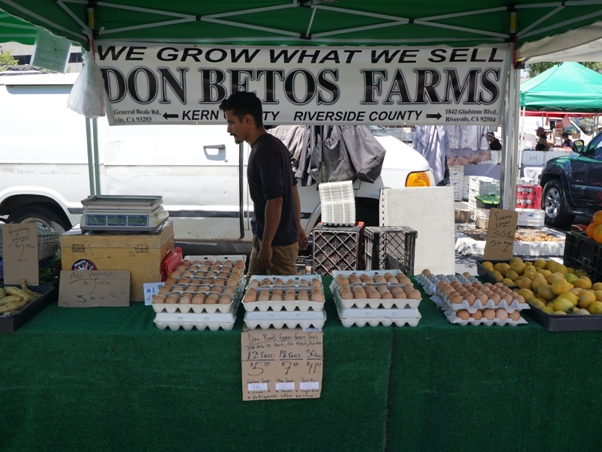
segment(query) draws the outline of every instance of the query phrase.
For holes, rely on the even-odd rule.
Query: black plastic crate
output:
[[[312,230],[313,238],[313,266],[312,273],[321,275],[330,274],[334,270],[356,270],[361,269],[360,251],[363,241],[362,226],[340,227],[327,227],[320,224]]]
[[[566,233],[565,246],[563,260],[564,265],[568,267],[585,270],[592,281],[602,281],[602,245],[587,237],[586,233],[574,231],[570,231]]]
[[[44,285],[40,286],[28,286],[30,290],[40,293],[42,295],[26,305],[18,312],[12,315],[0,315],[0,333],[13,333],[20,327],[45,308],[54,301],[56,301],[56,288],[52,285]],[[10,284],[13,286],[19,287],[19,284]],[[5,287],[5,284],[0,284],[0,287]]]
[[[546,329],[551,332],[576,331],[602,331],[602,315],[579,315],[575,314],[563,315],[555,315],[547,313],[534,306],[530,306],[530,309],[522,311],[521,314],[525,313],[534,320],[542,325]]]
[[[415,243],[417,236],[417,231],[405,226],[393,227],[394,226],[382,227],[365,227],[365,254],[366,270],[400,269],[403,273],[410,275],[414,274]]]

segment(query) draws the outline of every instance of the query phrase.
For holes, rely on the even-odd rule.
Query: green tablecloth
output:
[[[231,331],[162,331],[153,326],[154,310],[137,303],[128,308],[65,309],[53,304],[12,335],[0,336],[1,375],[0,398],[0,451],[78,450],[161,451],[169,450],[238,451],[381,451],[386,450],[481,451],[490,450],[535,451],[600,450],[602,435],[598,426],[602,405],[600,392],[602,336],[598,333],[550,333],[535,323],[517,327],[456,326],[449,324],[428,298],[421,303],[422,318],[418,327],[342,327],[328,292],[327,322],[324,328],[324,373],[321,399],[243,402],[241,389],[240,336],[244,311],[240,308],[236,327]]]

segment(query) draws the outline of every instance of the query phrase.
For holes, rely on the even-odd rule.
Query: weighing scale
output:
[[[130,232],[157,232],[170,215],[162,207],[162,196],[156,196],[99,195],[94,195],[82,200],[84,210],[81,220],[80,227],[82,231],[107,231]]]

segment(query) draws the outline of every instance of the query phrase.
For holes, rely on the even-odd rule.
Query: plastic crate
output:
[[[602,245],[589,238],[584,232],[568,231],[566,234],[564,255],[563,258],[563,263],[568,267],[585,270],[592,281],[595,282],[602,281]]]
[[[415,246],[417,235],[417,231],[405,226],[399,227],[366,227],[365,232],[365,254],[366,270],[400,269],[403,273],[410,275],[414,275],[414,266]]]
[[[59,250],[61,232],[59,232],[42,230],[38,229],[38,259],[43,260],[55,256]],[[3,249],[2,226],[0,224],[0,258],[3,258]]]
[[[319,224],[312,230],[313,238],[313,273],[322,275],[329,274],[334,270],[357,270],[362,269],[361,255],[360,251],[363,245],[363,223],[357,226],[345,227],[329,227]]]

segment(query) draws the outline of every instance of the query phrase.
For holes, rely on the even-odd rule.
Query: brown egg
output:
[[[220,295],[216,293],[212,293],[208,294],[205,300],[205,304],[217,304],[219,299]]]
[[[257,293],[254,289],[250,290],[244,295],[243,302],[256,302],[257,300]]]
[[[488,320],[492,320],[495,318],[496,312],[494,309],[488,308],[483,311],[483,316]]]
[[[395,299],[404,299],[408,298],[404,291],[403,290],[400,290],[396,291],[392,291],[392,294]]]
[[[376,275],[373,279],[375,283],[385,283],[387,282],[384,276],[380,275]]]
[[[392,286],[390,290],[391,294],[394,296],[399,293],[400,293],[404,296],[402,297],[405,298],[405,292],[403,292],[403,290],[397,286]]]
[[[481,320],[483,316],[483,311],[479,310],[476,311],[476,312],[472,314],[472,318],[475,320]]]
[[[228,287],[232,288],[233,287],[237,287],[239,283],[237,282],[239,281],[231,278],[227,280],[225,285]]]
[[[176,270],[177,271],[172,272],[170,276],[174,278],[177,278],[182,276],[182,272],[180,272]]]
[[[464,272],[462,275],[466,278],[469,279],[472,275],[468,272]]]
[[[203,263],[199,260],[195,260],[191,263],[193,264],[198,266],[199,265]]]
[[[217,275],[219,278],[228,279],[230,276],[230,272],[226,272],[222,271]]]
[[[424,277],[429,277],[431,275],[431,271],[429,269],[425,269],[422,271],[422,275],[426,276]]]
[[[456,316],[461,319],[463,320],[467,320],[470,318],[470,314],[467,310],[463,309],[456,311]]]
[[[185,286],[177,284],[179,285],[174,285],[172,291],[175,292],[180,292],[184,291],[184,287]]]
[[[222,278],[215,278],[214,280],[214,284],[224,286],[226,284],[226,280]]]
[[[212,263],[214,264],[212,265],[219,266],[223,265],[222,261],[218,260],[216,260]]]
[[[376,288],[376,289],[381,295],[386,292],[390,292],[389,291],[386,285],[381,285]]]
[[[265,278],[261,280],[260,285],[261,286],[265,286],[272,285],[272,280],[269,278]]]
[[[237,260],[234,264],[236,268],[238,268],[242,270],[244,270],[245,264],[242,260]]]
[[[496,312],[496,317],[500,320],[507,320],[508,318],[508,312],[504,309],[497,309]]]
[[[219,299],[219,304],[228,304],[232,303],[232,299],[231,295],[224,294],[226,295],[222,295]]]
[[[339,292],[342,299],[353,299],[354,297],[353,293],[349,290],[343,290]]]
[[[186,276],[190,277],[194,276],[194,273],[191,271],[186,271],[182,273],[182,276]]]
[[[165,282],[167,284],[175,284],[177,283],[177,279],[175,277],[171,276],[167,278]]]
[[[189,268],[187,267],[189,266],[181,265],[176,268],[176,271],[180,272],[180,273],[185,271]]]
[[[464,294],[464,298],[468,303],[470,306],[474,305],[476,298],[473,294],[469,293]]]
[[[210,291],[213,292],[220,293],[220,295],[223,291],[223,287],[216,285],[212,285]]]
[[[408,298],[416,300],[421,300],[422,297],[420,291],[419,291],[415,289],[409,293],[408,294]]]
[[[165,298],[165,303],[169,304],[173,304],[178,303],[179,299],[179,296],[175,294],[171,294]]]
[[[270,301],[283,301],[283,298],[281,294],[276,294],[272,293],[270,297]]]
[[[296,294],[294,290],[287,290],[285,293],[284,297],[284,301],[292,301],[296,300]]]
[[[499,305],[501,298],[497,293],[491,293],[489,297],[493,302],[495,306]]]
[[[408,294],[414,289],[412,285],[404,285],[402,288],[403,291],[407,294]]]
[[[373,278],[367,274],[363,273],[359,276],[359,277],[362,282],[374,282]]]
[[[517,303],[521,303],[521,304],[525,303],[525,300],[523,296],[517,294],[517,295],[513,297],[515,299],[519,302]]]
[[[450,295],[449,300],[452,304],[461,304],[463,300],[463,299],[459,294],[455,293],[456,294]]]
[[[170,283],[170,285],[166,285],[159,289],[158,293],[161,294],[163,294],[167,292],[171,292],[173,287]]]
[[[361,281],[359,277],[355,274],[352,274],[347,277],[350,283],[360,283]]]
[[[191,265],[192,264],[190,260],[188,259],[184,259],[181,263],[182,266],[186,266],[186,267]],[[194,261],[197,262],[199,261]]]
[[[260,282],[258,280],[254,279],[255,280],[251,280],[248,285],[248,288],[255,288],[259,286],[260,286]]]
[[[381,299],[381,296],[379,292],[375,290],[367,292],[367,298],[372,299]]]
[[[213,271],[211,271],[206,273],[206,277],[211,278],[215,278],[217,275],[217,273]]]
[[[270,299],[270,295],[269,291],[265,290],[262,290],[259,294],[257,298],[257,301],[269,301]]]
[[[227,287],[225,288],[224,288],[222,293],[225,295],[234,295],[235,291],[232,287]]]
[[[510,294],[506,294],[502,296],[502,300],[504,300],[508,306],[509,305],[513,302],[514,297]]]
[[[476,296],[479,301],[480,301],[482,305],[485,305],[488,301],[489,297],[485,294],[481,292],[478,292],[480,293]]]
[[[350,282],[348,278],[343,275],[338,275],[336,281],[338,285],[349,284],[350,284]]]
[[[520,312],[517,310],[516,309],[513,313],[509,314],[510,319],[514,321],[518,321],[521,319]]]
[[[310,301],[315,302],[323,302],[324,300],[322,293],[320,291],[316,291],[311,293]]]
[[[202,293],[198,294],[197,294],[192,298],[191,303],[194,304],[203,304],[205,301],[206,295]]]
[[[299,300],[309,300],[308,290],[303,289],[298,291],[297,298]]]
[[[153,298],[152,303],[157,304],[161,304],[165,303],[165,295],[163,294],[158,294]]]
[[[354,294],[354,298],[359,299],[367,299],[368,297],[368,295],[366,291],[362,289],[360,290],[352,293]]]
[[[320,280],[316,278],[313,278],[310,282],[311,286],[319,288],[323,287],[322,286],[322,284]]]
[[[204,278],[203,283],[206,284],[214,284],[214,278],[210,277],[206,278]]]
[[[185,293],[183,294],[182,294],[179,300],[179,303],[182,304],[190,304],[193,297],[193,295],[189,293]]]
[[[288,279],[285,281],[285,285],[289,286],[293,286],[296,285],[296,281],[295,280],[291,278],[292,279]]]
[[[398,278],[398,281],[402,284],[412,285],[412,283],[410,279],[404,276],[403,278]]]
[[[473,283],[472,286],[479,290],[481,290],[483,286],[480,282],[477,281]]]
[[[233,262],[232,261],[228,259],[229,260],[225,260],[223,265],[226,266],[231,267],[233,266]]]
[[[381,294],[381,298],[384,299],[392,299],[393,297],[393,295],[387,290]]]

